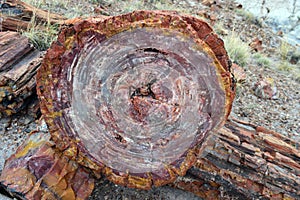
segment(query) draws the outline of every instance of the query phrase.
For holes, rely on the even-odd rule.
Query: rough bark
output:
[[[0,114],[7,116],[14,114],[18,112],[24,108],[30,103],[37,100],[36,95],[36,88],[35,76],[36,72],[40,65],[42,58],[43,58],[42,53],[34,49],[32,45],[29,44],[28,39],[15,32],[0,32],[0,101]],[[34,109],[37,106],[32,105]]]
[[[45,24],[49,23],[54,24],[63,24],[64,20],[66,20],[66,18],[60,15],[56,14],[50,13],[47,11],[42,10],[32,6],[22,1],[18,0],[8,0],[4,3],[3,3],[0,9],[1,17],[1,31],[5,31],[9,30],[11,31],[26,30],[32,25],[30,21],[34,16],[35,18],[35,22],[38,24]]]
[[[184,175],[187,169],[191,167],[195,161],[197,151],[211,130],[216,129],[223,124],[231,108],[234,87],[230,71],[229,60],[224,47],[223,41],[216,36],[205,22],[190,16],[182,16],[170,12],[148,11],[138,11],[133,13],[102,19],[97,22],[91,21],[84,21],[61,31],[57,42],[53,44],[47,53],[37,76],[37,87],[41,105],[41,110],[49,127],[52,138],[60,150],[67,152],[71,158],[90,168],[103,173],[113,182],[131,187],[149,189],[152,185],[159,186],[174,181],[177,175]]]
[[[300,144],[285,137],[280,134],[262,127],[237,121],[228,121],[223,128],[222,128],[210,138],[203,153],[192,168],[188,171],[185,177],[177,179],[173,186],[181,189],[190,191],[205,199],[300,199]]]

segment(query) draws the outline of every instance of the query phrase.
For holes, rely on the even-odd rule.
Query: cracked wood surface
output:
[[[62,30],[57,40],[48,51],[37,75],[37,88],[42,112],[57,148],[66,152],[71,158],[96,171],[103,173],[114,183],[148,190],[153,185],[158,186],[173,182],[178,175],[183,175],[194,163],[199,148],[211,130],[216,129],[223,124],[230,111],[234,92],[234,86],[230,69],[230,63],[222,41],[212,30],[206,22],[190,16],[181,16],[174,12],[158,11],[138,11],[118,16],[83,21]]]
[[[207,24],[195,18],[187,16],[179,16],[175,13],[142,11],[116,17],[102,18],[75,24],[75,26],[63,30],[56,44],[52,45],[44,64],[45,75],[38,76],[44,80],[39,83],[40,97],[44,114],[50,128],[52,142],[48,133],[36,132],[18,149],[17,153],[8,159],[0,179],[2,185],[12,194],[29,199],[45,197],[60,199],[82,199],[87,198],[93,187],[93,180],[89,170],[93,170],[98,177],[100,172],[113,182],[130,187],[149,189],[153,185],[157,186],[170,183],[176,188],[188,190],[205,199],[242,199],[299,199],[300,183],[299,164],[300,160],[299,143],[292,141],[277,133],[258,126],[237,121],[227,121],[224,127],[213,131],[207,142],[192,143],[196,147],[183,156],[160,172],[155,171],[136,173],[120,170],[123,165],[107,163],[98,162],[83,149],[86,144],[77,146],[82,138],[76,136],[69,139],[64,133],[66,126],[64,119],[56,120],[62,116],[61,110],[65,111],[68,102],[63,93],[57,92],[57,84],[63,83],[62,88],[69,84],[66,80],[76,72],[71,70],[69,74],[62,71],[58,72],[56,67],[61,65],[62,69],[69,66],[74,67],[74,63],[80,55],[88,54],[90,50],[97,53],[100,47],[94,44],[106,41],[105,45],[113,49],[118,47],[115,43],[125,45],[121,40],[115,41],[111,39],[116,34],[128,42],[126,30],[138,37],[149,33],[150,38],[161,34],[165,39],[169,36],[180,38],[182,33],[186,34],[183,41],[187,42],[186,36],[199,39],[201,52],[211,57],[222,78],[217,80],[225,85],[225,99],[224,112],[223,118],[213,117],[222,124],[229,113],[233,96],[231,79],[228,58],[222,43]],[[168,104],[168,99],[163,103],[164,97],[171,97],[168,88],[177,88],[180,84],[175,85],[162,83],[156,85],[157,79],[153,77],[146,82],[138,83],[129,94],[130,103],[128,116],[133,120],[140,123],[147,122],[151,106],[158,106],[156,110],[162,110],[159,114],[169,111],[168,106],[176,104]],[[1,78],[2,90],[2,98],[1,107],[5,114],[9,115],[18,111],[21,107],[7,106],[12,97],[17,99],[25,97],[21,91],[14,91],[5,87],[14,85],[18,87],[29,81],[31,86],[24,88],[32,90],[34,81],[30,82],[36,70],[36,66],[26,65],[17,68],[11,67],[13,60],[3,56],[3,62],[0,69],[7,74]],[[155,70],[157,66],[162,68],[167,64],[175,65],[170,60],[179,58],[170,53],[177,48],[164,50],[159,47],[146,46],[132,54],[135,61],[140,59],[143,64],[152,63],[146,59],[155,58],[155,65],[148,65]],[[22,48],[13,50],[11,56],[22,59],[22,55],[32,51],[24,41]],[[101,122],[108,122],[114,112],[108,112],[100,107]],[[121,134],[112,134],[114,140],[119,141],[121,146],[128,139]],[[117,85],[120,74],[114,74],[111,85]],[[9,32],[0,37],[10,41],[6,34],[18,38],[18,36]],[[83,64],[92,62],[98,66],[97,61],[80,59]],[[79,180],[84,182],[82,188],[73,185]],[[17,75],[14,70],[21,74],[25,71],[32,71],[28,75]],[[163,34],[155,29],[152,33],[150,29],[157,28],[166,30]],[[121,99],[126,94],[116,92],[116,96]],[[171,140],[160,140],[159,144],[167,143]],[[185,62],[179,59],[178,63],[186,67]],[[49,89],[55,88],[55,92],[49,94]],[[143,70],[137,70],[137,74],[144,74]],[[122,85],[118,89],[126,89],[126,84]],[[53,98],[62,100],[57,102],[53,104]],[[159,99],[163,109],[155,102]],[[64,127],[64,130],[59,130],[61,123]],[[43,143],[36,142],[38,137]],[[78,78],[78,87],[82,80]],[[133,165],[133,171],[139,168]],[[166,86],[167,89],[161,90],[162,86]],[[176,76],[170,75],[172,81]],[[110,62],[118,61],[117,57]],[[99,95],[94,89],[93,94]],[[76,97],[81,99],[82,94]],[[135,30],[144,28],[148,30]],[[183,176],[176,179],[177,175]],[[113,127],[114,124],[107,124]],[[7,73],[12,69],[12,73]],[[96,86],[93,82],[91,86]]]
[[[185,177],[177,179],[173,186],[182,189],[190,191],[205,199],[221,199],[225,198],[244,199],[300,199],[300,144],[285,137],[274,131],[271,131],[263,127],[232,120],[227,122],[224,127],[217,131],[209,140],[206,145],[204,152],[191,169],[187,173]]]
[[[26,107],[30,103],[36,101],[37,103],[36,93],[36,83],[35,76],[38,68],[39,68],[42,58],[42,53],[34,49],[32,45],[30,45],[27,38],[23,36],[22,37],[19,33],[7,31],[9,32],[0,32],[0,101],[0,114],[5,116],[9,116],[17,113]],[[36,106],[33,106],[33,113],[37,112]],[[38,105],[36,103],[33,105]]]
[[[53,199],[62,199],[69,200],[73,199],[80,200],[87,199],[94,187],[94,178],[89,170],[84,168],[74,161],[72,161],[65,156],[60,152],[53,148],[54,144],[50,140],[50,135],[48,132],[38,131],[33,131],[27,139],[10,158],[6,160],[5,167],[2,172],[0,179],[0,185],[10,194],[15,197],[22,199],[43,199],[48,200]]]
[[[300,155],[300,144],[290,140],[276,132],[268,130],[262,127],[233,121],[227,121],[223,128],[211,135],[202,154],[198,156],[197,160],[193,167],[187,171],[186,175],[182,177],[178,177],[175,182],[170,184],[175,188],[189,191],[204,199],[299,199],[300,177],[300,169],[299,165]],[[93,190],[93,179],[97,179],[87,169],[70,160],[55,149],[53,142],[49,141],[50,134],[46,132],[38,131],[30,135],[32,136],[22,145],[14,155],[8,159],[0,179],[1,185],[13,195],[24,197],[31,199],[33,194],[38,195],[46,194],[51,188],[51,195],[55,195],[56,199],[75,199],[74,196],[79,193],[87,198]],[[86,177],[80,180],[85,183],[83,187],[71,190],[74,180],[75,173],[79,173],[77,177]],[[39,183],[43,180],[50,180],[50,177],[52,181],[42,185]],[[70,188],[67,190],[61,190],[61,184],[65,184],[63,188]],[[36,165],[32,165],[33,161],[38,161]],[[69,166],[71,162],[73,167]],[[86,186],[87,190],[83,190]],[[40,160],[41,157],[45,158]]]

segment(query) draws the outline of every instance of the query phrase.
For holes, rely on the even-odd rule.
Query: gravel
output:
[[[95,200],[93,199],[102,200],[112,200],[110,199],[119,200],[135,200],[133,199],[140,200],[138,199],[150,200],[154,199],[159,200],[157,199],[164,200],[182,200],[186,199],[193,200],[200,200],[202,199],[189,192],[184,191],[176,189],[173,188],[169,186],[165,186],[157,188],[154,188],[148,191],[135,189],[127,188],[120,186],[114,184],[105,179],[101,179],[101,180],[97,182],[94,190],[92,194],[89,199],[90,200]]]
[[[4,165],[5,159],[7,159],[11,154],[15,152],[17,148],[26,138],[31,131],[36,129],[36,124],[34,119],[30,116],[26,116],[18,115],[20,116],[15,116],[11,118],[5,117],[7,118],[1,118],[0,121],[0,173],[2,170]]]

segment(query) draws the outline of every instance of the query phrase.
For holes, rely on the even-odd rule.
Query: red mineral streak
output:
[[[94,178],[89,171],[85,169],[74,161],[67,158],[62,152],[57,152],[52,146],[54,145],[49,140],[51,134],[38,131],[32,133],[27,139],[10,158],[6,160],[6,163],[0,177],[0,187],[4,186],[7,191],[15,193],[14,195],[21,199],[76,199],[80,200],[87,199],[94,187]]]

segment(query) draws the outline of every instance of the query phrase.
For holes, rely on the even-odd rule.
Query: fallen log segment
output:
[[[82,200],[87,199],[94,187],[94,179],[90,172],[77,164],[76,162],[70,160],[60,152],[56,151],[53,147],[53,143],[49,140],[51,135],[47,132],[35,131],[29,137],[6,162],[0,178],[0,191],[1,187],[13,196],[19,199],[49,199]]]
[[[16,113],[25,108],[29,104],[37,100],[36,95],[36,87],[35,76],[37,71],[43,58],[43,53],[36,50],[29,43],[27,38],[15,32],[11,32],[0,32],[0,101],[0,115],[9,116]]]
[[[207,23],[191,16],[180,16],[173,12],[149,11],[138,11],[128,14],[101,19],[97,21],[84,21],[62,30],[57,40],[48,51],[37,75],[37,88],[40,101],[41,111],[48,125],[52,138],[58,149],[65,152],[70,158],[95,171],[104,173],[108,179],[118,184],[145,189],[149,189],[152,185],[159,186],[174,181],[178,175],[182,175],[196,162],[196,154],[211,130],[218,129],[225,121],[230,111],[234,93],[234,86],[230,70],[230,63],[222,40],[217,37]]]
[[[190,191],[205,199],[300,199],[300,144],[273,131],[254,125],[237,123],[232,121],[225,124],[226,125],[210,138],[203,153],[192,168],[188,171],[185,177],[177,179],[173,186],[184,190]]]
[[[1,27],[0,31],[8,31],[6,30],[13,31],[26,30],[31,27],[30,26],[34,25],[30,22],[34,16],[35,20],[34,21],[38,24],[48,24],[46,23],[55,24],[62,24],[65,19],[66,21],[66,18],[61,15],[50,13],[47,11],[40,9],[37,8],[31,5],[19,0],[6,0],[3,4],[2,3],[0,8],[1,20]]]
[[[294,199],[296,200],[300,198],[300,169],[299,165],[300,161],[300,144],[290,140],[277,133],[258,126],[246,125],[240,122],[227,121],[224,127],[210,137],[206,145],[205,151],[198,157],[196,162],[192,168],[188,170],[184,177],[178,177],[175,182],[171,184],[174,188],[182,189],[193,193],[204,199]],[[93,178],[87,169],[70,160],[58,151],[50,140],[50,134],[46,132],[37,131],[20,147],[17,152],[6,161],[5,167],[0,177],[0,185],[8,191],[14,196],[31,199],[36,195],[37,199],[41,199],[42,195],[51,195],[55,194],[55,199],[74,199],[77,197],[87,198],[92,191],[93,185]],[[46,184],[40,184],[43,180]]]
[[[51,133],[35,132],[7,161],[0,178],[1,185],[12,194],[22,198],[86,199],[92,190],[94,181],[89,170],[96,175],[100,172],[106,175],[108,179],[118,184],[144,189],[171,183],[174,187],[190,191],[205,199],[300,199],[300,144],[292,141],[277,133],[251,124],[229,121],[221,128],[230,111],[233,96],[234,86],[230,72],[230,63],[222,42],[205,22],[192,17],[180,16],[175,13],[152,11],[140,11],[129,14],[76,23],[73,27],[63,29],[57,41],[48,51],[38,75],[38,91],[42,110]],[[1,33],[1,92],[1,111],[7,115],[18,111],[30,96],[26,96],[27,90],[32,91],[34,86],[33,76],[39,64],[27,64],[36,58],[34,51],[22,37],[15,33]],[[19,41],[18,49],[13,41]],[[11,102],[21,102],[16,105]]]

